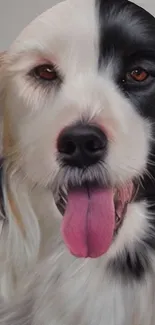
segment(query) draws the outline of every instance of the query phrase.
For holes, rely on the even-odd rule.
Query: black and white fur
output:
[[[155,317],[155,176],[154,162],[155,148],[154,142],[155,124],[155,19],[148,13],[131,2],[123,0],[67,0],[41,15],[24,30],[5,56],[1,76],[2,99],[0,105],[2,110],[7,108],[9,113],[11,134],[18,152],[14,159],[6,158],[6,172],[4,176],[7,180],[22,218],[26,234],[24,236],[11,213],[4,181],[5,208],[8,220],[2,231],[0,242],[1,259],[0,270],[0,284],[2,297],[11,301],[0,312],[0,324],[7,325],[128,325],[153,325]],[[124,183],[128,180],[136,180],[138,191],[135,199],[128,207],[123,224],[117,237],[107,253],[98,259],[77,259],[71,255],[63,243],[60,233],[61,215],[56,205],[57,199],[57,190],[70,176],[68,171],[67,177],[57,158],[56,140],[62,128],[82,119],[88,122],[96,121],[105,127],[115,140],[110,142],[102,170],[102,175],[114,186]],[[30,74],[34,67],[47,61],[54,63],[62,77],[61,84],[53,84],[37,80]],[[124,80],[126,73],[138,65],[149,72],[148,80],[141,84]],[[13,303],[12,294],[15,298]]]

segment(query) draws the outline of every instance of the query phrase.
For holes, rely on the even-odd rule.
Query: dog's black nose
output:
[[[104,157],[107,147],[107,138],[103,131],[98,127],[94,125],[77,124],[73,126],[68,127],[63,130],[58,139],[58,150],[61,155],[61,158],[64,163],[69,166],[79,167],[80,168],[87,167],[91,165],[95,164],[100,161]]]

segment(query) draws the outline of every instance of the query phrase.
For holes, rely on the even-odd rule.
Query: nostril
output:
[[[93,138],[95,139],[91,139],[85,142],[84,146],[85,150],[89,153],[95,153],[103,149],[103,146],[101,141],[99,140],[101,139],[95,138],[97,139]]]
[[[60,146],[59,144],[59,152],[63,154],[70,155],[70,156],[74,154],[76,150],[76,144],[71,140],[65,140],[67,141],[63,141],[61,144]]]

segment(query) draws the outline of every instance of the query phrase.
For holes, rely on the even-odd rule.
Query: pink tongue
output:
[[[66,211],[63,219],[62,230],[63,238],[67,246],[73,255],[80,257],[98,257],[103,254],[107,251],[112,242],[115,225],[115,212],[113,200],[113,194],[112,190],[94,190],[88,194],[87,190],[79,191],[75,191],[71,192],[68,196],[68,201]]]

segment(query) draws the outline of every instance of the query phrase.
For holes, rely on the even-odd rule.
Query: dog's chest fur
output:
[[[153,293],[154,287],[154,280],[149,277],[139,284],[135,283],[123,283],[121,278],[112,277],[106,269],[106,262],[102,258],[99,260],[78,260],[69,254],[61,241],[57,244],[57,248],[54,252],[47,265],[44,266],[39,276],[39,285],[37,288],[36,297],[42,297],[37,299],[34,304],[34,309],[38,311],[35,314],[34,325],[45,325],[49,324],[70,325],[97,325],[154,325],[154,297]]]

